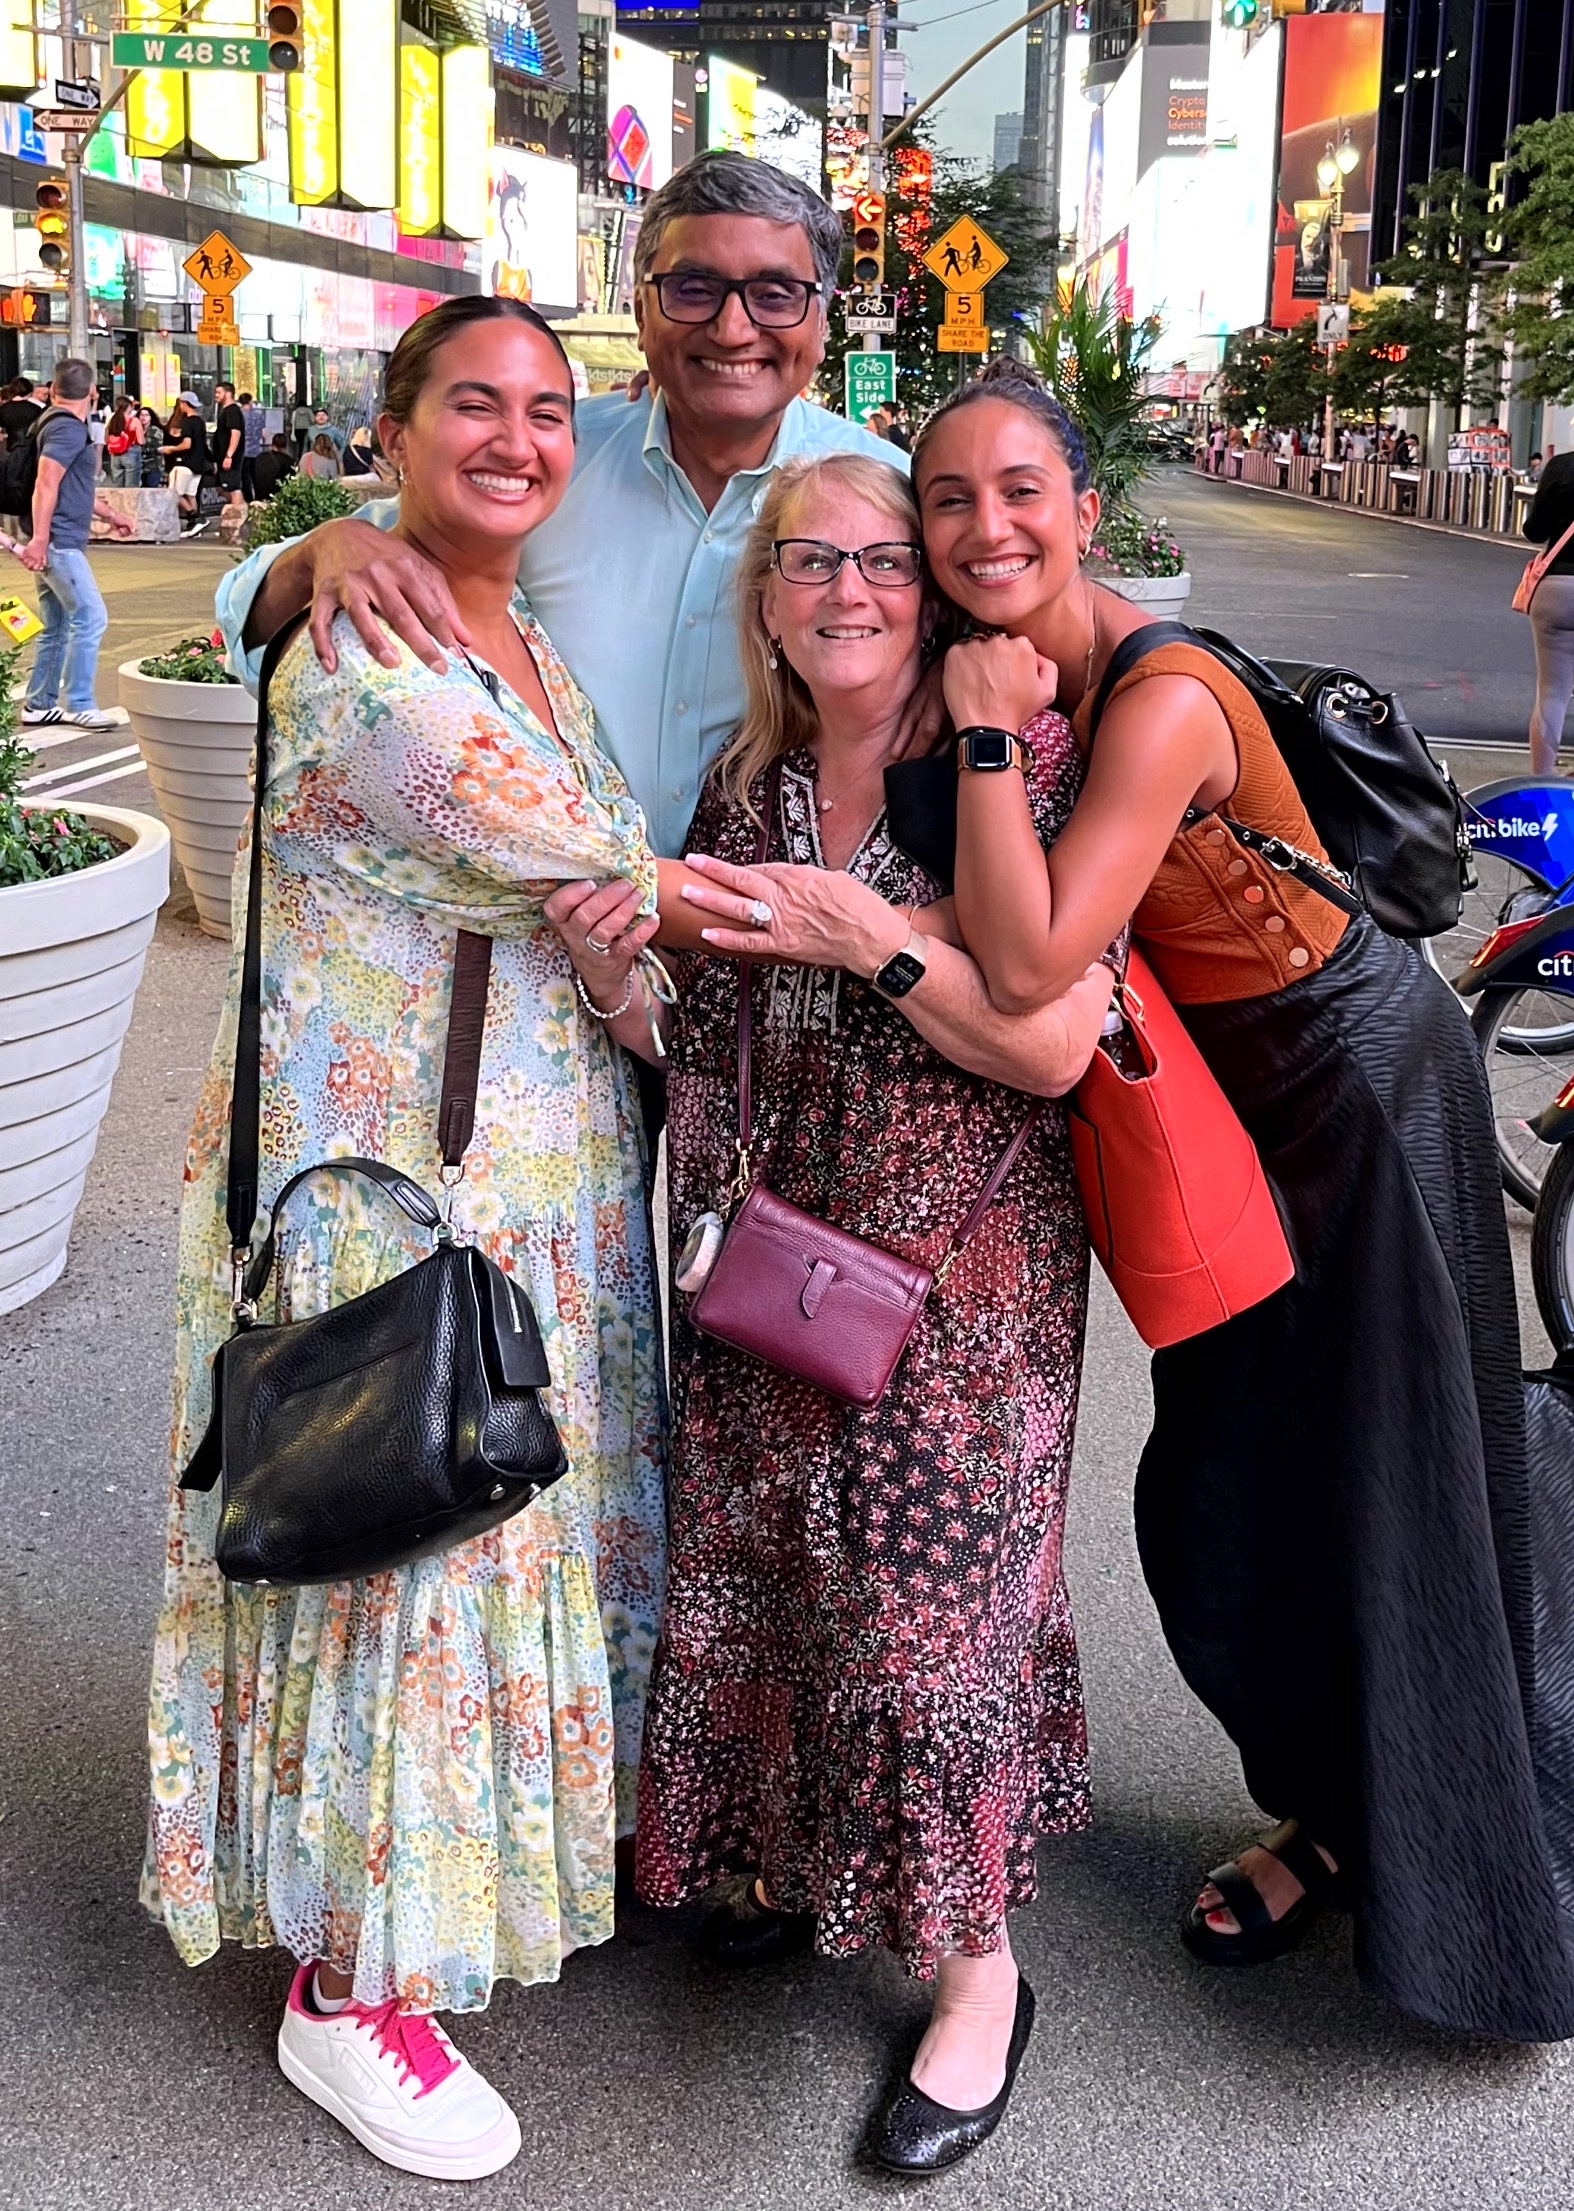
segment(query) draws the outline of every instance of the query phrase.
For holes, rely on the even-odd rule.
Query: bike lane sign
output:
[[[863,427],[875,410],[893,405],[896,395],[896,356],[892,351],[849,351],[845,357],[846,416],[851,421]]]

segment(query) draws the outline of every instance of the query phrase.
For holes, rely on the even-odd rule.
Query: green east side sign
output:
[[[896,355],[889,351],[850,351],[844,357],[847,418],[853,422],[863,426],[873,412],[894,403],[896,395]]]
[[[269,40],[262,38],[199,36],[186,32],[172,34],[117,32],[111,38],[111,60],[119,68],[178,71],[215,70],[261,73],[269,72]]]

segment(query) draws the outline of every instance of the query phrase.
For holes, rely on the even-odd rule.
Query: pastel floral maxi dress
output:
[[[1084,1332],[1088,1250],[1063,1105],[1052,1100],[973,1240],[931,1297],[882,1403],[862,1413],[691,1328],[677,1304],[673,1318],[674,1450],[670,1491],[671,1566],[642,1767],[637,1852],[640,1890],[651,1903],[676,1906],[726,1877],[759,1873],[774,1904],[817,1915],[817,1948],[835,1956],[882,1944],[920,1977],[949,1949],[977,1955],[998,1947],[1007,1914],[1035,1896],[1038,1839],[1078,1829],[1090,1818],[1085,1719],[1062,1545]],[[845,972],[757,968],[753,972],[753,1088],[756,1173],[786,1200],[901,1255],[936,1267],[1031,1101],[951,1063],[872,987]],[[729,961],[683,958],[672,1045],[668,1135],[674,1239],[704,1210],[722,1207],[735,1168],[737,967]],[[1046,843],[1064,825],[1082,775],[1068,722],[1047,713],[1030,725],[1029,802]],[[821,866],[814,755],[787,756],[770,859]],[[847,868],[892,903],[927,903],[938,889],[891,841],[881,814]],[[711,778],[690,832],[689,847],[748,865],[758,828]]]
[[[541,911],[557,881],[622,876],[654,899],[654,867],[638,808],[595,741],[592,711],[521,600],[515,611],[541,670],[559,735],[456,658],[440,677],[402,650],[393,670],[374,663],[342,616],[335,627],[338,673],[324,676],[303,635],[284,656],[273,684],[264,868],[263,1205],[297,1169],[327,1155],[369,1154],[437,1189],[436,1115],[457,927],[496,939],[473,1139],[453,1219],[530,1291],[541,1323],[570,1473],[502,1528],[437,1557],[363,1581],[297,1590],[226,1585],[211,1554],[219,1498],[174,1489],[150,1701],[151,1815],[142,1897],[192,1964],[231,1939],[353,1969],[357,1998],[421,2009],[480,2009],[496,1978],[554,1979],[567,1952],[612,1934],[614,1832],[628,1831],[664,1564],[662,1382],[637,1117],[623,1059],[578,1005],[566,953]],[[211,1353],[230,1331],[225,1184],[239,953],[188,1151],[180,1239],[172,1463],[177,1478],[209,1416]],[[281,1319],[356,1295],[430,1249],[371,1187],[324,1176],[291,1200],[278,1276]]]

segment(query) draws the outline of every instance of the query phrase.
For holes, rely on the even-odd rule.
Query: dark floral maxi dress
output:
[[[648,1902],[676,1906],[728,1876],[760,1873],[774,1903],[818,1915],[817,1948],[835,1956],[882,1944],[922,1977],[948,1949],[978,1955],[999,1946],[1006,1914],[1035,1896],[1037,1839],[1081,1828],[1089,1818],[1085,1714],[1061,1550],[1084,1331],[1088,1254],[1062,1106],[1052,1101],[976,1237],[930,1302],[882,1404],[864,1414],[695,1332],[674,1297],[672,1358],[676,1436],[670,1483],[670,1575],[643,1749],[638,1820],[638,1883]],[[755,1172],[790,1201],[898,1253],[935,1265],[1028,1107],[1023,1095],[959,1069],[923,1040],[898,1008],[846,972],[758,968],[753,975]],[[679,961],[668,1127],[674,1245],[702,1211],[724,1211],[735,1164],[737,967],[731,960]],[[1068,816],[1082,770],[1067,723],[1047,714],[1032,725],[1031,803],[1046,843]],[[787,758],[769,857],[820,866],[814,757],[805,750]],[[888,838],[882,814],[848,867],[892,902],[927,902],[937,888]],[[701,797],[688,848],[752,862],[758,827],[712,780]]]

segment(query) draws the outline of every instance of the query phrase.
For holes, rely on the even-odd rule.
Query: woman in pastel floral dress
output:
[[[652,913],[656,873],[637,807],[595,743],[592,712],[513,587],[520,541],[559,501],[573,463],[572,383],[561,347],[541,320],[514,302],[472,297],[440,306],[408,331],[389,366],[381,441],[404,471],[400,530],[446,571],[470,640],[439,675],[396,644],[374,660],[341,615],[326,675],[302,633],[273,683],[264,890],[263,1203],[300,1167],[332,1153],[376,1155],[431,1187],[438,1165],[435,1125],[456,928],[496,939],[475,1131],[453,1217],[529,1289],[543,1329],[570,1474],[520,1516],[447,1554],[361,1582],[295,1590],[227,1585],[211,1555],[216,1498],[174,1491],[151,1695],[152,1810],[142,1896],[190,1963],[227,1941],[288,1948],[299,1961],[278,2043],[287,2075],[387,2162],[434,2177],[476,2177],[509,2162],[521,2139],[515,2115],[428,2018],[485,2007],[496,1979],[554,1980],[567,1953],[612,1934],[614,1837],[631,1829],[644,1699],[663,1577],[662,1412],[652,1271],[637,1124],[625,1064],[584,1008],[544,901],[567,878],[621,879]],[[188,1153],[181,1230],[173,1469],[183,1468],[209,1414],[208,1359],[230,1329],[224,1186],[237,979],[235,971]],[[292,1205],[280,1282],[281,1317],[355,1295],[416,1257],[378,1196],[323,1177]]]

